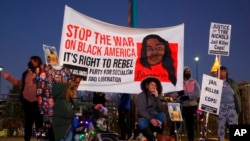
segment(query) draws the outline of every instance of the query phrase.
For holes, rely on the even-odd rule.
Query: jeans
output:
[[[151,124],[149,120],[146,118],[140,117],[142,118],[139,118],[138,124],[140,128],[140,129],[144,129],[150,127]],[[161,112],[159,113],[151,116],[156,119],[157,119],[163,123],[165,121],[166,117],[165,113]]]

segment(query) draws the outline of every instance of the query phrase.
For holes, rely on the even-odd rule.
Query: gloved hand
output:
[[[184,94],[184,90],[179,91],[177,92],[179,96],[183,96]]]
[[[180,101],[184,101],[189,100],[189,96],[181,96]]]

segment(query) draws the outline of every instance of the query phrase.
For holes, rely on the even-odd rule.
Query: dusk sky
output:
[[[185,28],[184,45],[184,66],[189,66],[192,71],[192,75],[196,80],[196,64],[193,57],[197,55],[201,58],[198,64],[198,78],[201,85],[202,79],[202,74],[210,74],[210,70],[216,56],[208,54],[209,37],[209,33],[211,22],[225,24],[229,24],[232,26],[229,56],[221,56],[221,64],[227,66],[229,70],[229,76],[236,80],[237,82],[250,81],[250,54],[250,47],[249,43],[250,39],[249,33],[250,33],[250,0],[206,0],[208,1],[196,0],[137,0],[137,28],[151,28],[168,27],[178,25],[184,23]],[[128,16],[128,0],[52,0],[1,0],[0,5],[0,60],[0,66],[2,66],[4,72],[10,72],[15,78],[20,78],[23,71],[27,68],[27,64],[30,56],[35,55],[42,57],[45,62],[42,46],[45,45],[55,46],[59,52],[65,4],[66,5],[90,17],[109,23],[121,26],[127,26]],[[12,88],[11,84],[2,78],[1,81],[1,93],[8,93],[8,88]]]

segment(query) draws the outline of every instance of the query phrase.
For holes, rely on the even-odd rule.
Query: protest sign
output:
[[[211,77],[211,76],[204,74],[203,75],[203,76],[201,92],[199,104],[199,109],[203,111],[206,111],[210,113],[218,115],[219,113],[219,109],[220,105],[221,97],[223,82],[223,81],[215,77]]]

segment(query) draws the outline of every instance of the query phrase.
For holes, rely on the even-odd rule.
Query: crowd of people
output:
[[[44,65],[40,57],[38,56],[31,56],[28,62],[28,67],[23,73],[21,79],[16,79],[8,73],[4,72],[1,73],[2,76],[14,85],[21,86],[21,92],[20,99],[23,105],[24,115],[24,126],[25,130],[24,139],[26,141],[30,141],[32,134],[32,127],[34,122],[36,130],[38,130],[44,126],[44,123],[51,123],[53,129],[50,137],[50,141],[62,141],[72,138],[72,120],[75,115],[74,110],[77,106],[74,100],[78,86],[81,80],[81,77],[71,75],[69,70],[65,69],[60,70],[55,70],[49,65]],[[160,79],[153,77],[146,77],[141,82],[141,92],[137,95],[135,104],[136,110],[136,116],[138,119],[138,125],[141,133],[150,141],[161,140],[164,136],[163,134],[168,116],[163,106],[163,90]],[[183,90],[174,93],[171,97],[181,105],[181,113],[178,112],[178,116],[176,116],[176,107],[173,107],[173,118],[179,118],[182,113],[186,128],[188,141],[195,141],[195,130],[194,117],[198,108],[200,93],[200,86],[196,79],[192,79],[191,70],[189,67],[184,67],[183,74]],[[228,77],[228,70],[225,66],[221,66],[218,74],[220,79],[223,80],[222,96],[220,106],[219,113],[217,117],[218,133],[219,141],[223,141],[224,139],[226,125],[233,125],[238,124],[238,115],[241,110],[239,90],[235,81]],[[118,97],[117,107],[118,111],[118,122],[120,129],[120,140],[128,140],[132,133],[128,123],[128,117],[131,107],[131,94],[125,93],[120,93]],[[93,103],[94,117],[98,118],[100,115],[99,109],[105,106],[105,102],[109,101],[103,92],[94,92]],[[171,82],[175,84],[176,80],[170,73],[171,78]],[[170,135],[174,133],[171,127]],[[156,35],[152,37],[159,40]],[[179,123],[177,128],[181,127]],[[157,133],[155,137],[154,131]]]

